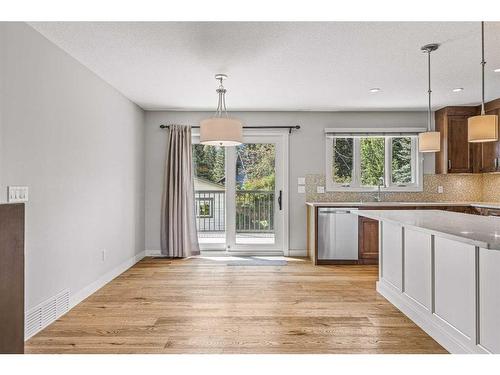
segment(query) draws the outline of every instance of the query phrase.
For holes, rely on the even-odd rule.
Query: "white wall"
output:
[[[30,308],[67,287],[74,294],[96,280],[115,267],[144,250],[144,112],[97,76],[24,23],[0,23],[1,48],[3,52],[0,75],[4,78],[3,94],[1,98],[0,179],[0,201],[6,201],[6,186],[11,185],[25,185],[29,187],[30,200],[26,206],[26,309]],[[101,260],[101,249],[107,249],[106,261]]]
[[[231,114],[241,119],[246,125],[255,126],[274,125],[278,126],[301,125],[301,130],[293,133],[290,137],[290,158],[289,162],[290,170],[290,249],[302,250],[306,248],[306,232],[305,194],[297,194],[297,178],[309,174],[324,174],[325,168],[324,127],[426,127],[426,112],[235,112]],[[201,119],[211,116],[213,112],[196,112],[146,111],[146,250],[158,250],[160,246],[160,210],[163,168],[163,162],[165,157],[166,137],[165,130],[160,130],[158,125],[172,123],[198,125]],[[433,173],[434,167],[434,158],[427,154],[424,165],[424,173]]]

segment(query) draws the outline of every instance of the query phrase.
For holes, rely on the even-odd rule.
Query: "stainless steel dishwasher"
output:
[[[356,208],[319,208],[318,213],[318,259],[323,260],[358,260],[358,217],[351,212],[356,210]]]

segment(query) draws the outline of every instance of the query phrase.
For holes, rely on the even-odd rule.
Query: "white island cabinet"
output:
[[[377,291],[405,314],[451,353],[500,353],[500,218],[430,210],[395,211],[359,210],[355,214],[379,221],[379,232],[380,263]]]

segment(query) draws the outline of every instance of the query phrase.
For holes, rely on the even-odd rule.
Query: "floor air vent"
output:
[[[69,290],[65,290],[43,302],[26,313],[25,326],[25,341],[66,313],[69,309]]]

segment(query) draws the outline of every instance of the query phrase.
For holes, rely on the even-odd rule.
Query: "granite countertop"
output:
[[[468,206],[486,208],[495,208],[500,209],[500,202],[407,202],[391,202],[387,201],[377,202],[374,201],[370,202],[357,202],[306,202],[306,206],[307,205],[314,207],[366,207],[381,206],[385,207],[394,206]]]
[[[483,248],[495,250],[500,250],[500,217],[495,217],[474,215],[436,210],[358,210],[353,212],[354,214],[365,217],[381,221],[385,221],[422,231],[442,237],[466,243]]]

